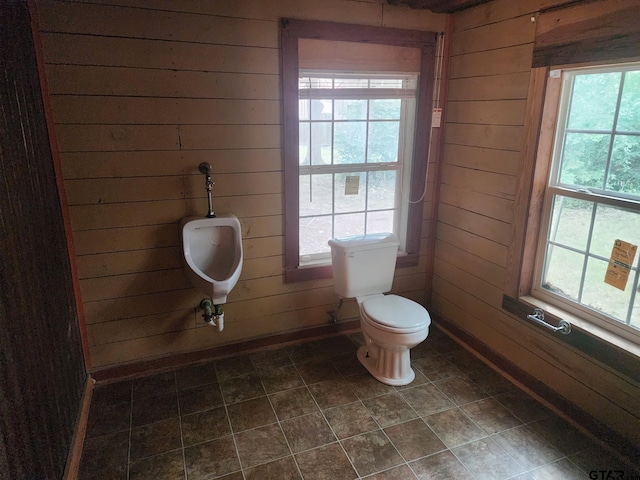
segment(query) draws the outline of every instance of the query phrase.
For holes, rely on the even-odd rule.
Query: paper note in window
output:
[[[359,189],[359,184],[360,176],[347,176],[345,182],[345,195],[358,195]]]
[[[617,239],[614,243],[611,256],[605,277],[605,283],[621,290],[625,290],[630,271],[634,260],[637,249],[637,245],[633,245],[627,242]]]

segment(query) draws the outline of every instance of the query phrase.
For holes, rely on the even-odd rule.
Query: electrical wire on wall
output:
[[[438,36],[436,48],[436,60],[434,76],[434,100],[433,104],[434,118],[438,113],[438,119],[437,126],[433,124],[437,122],[432,122],[432,128],[440,126],[439,115],[442,111],[442,108],[440,104],[440,100],[442,80],[442,71],[444,60],[444,32],[440,32]]]
[[[442,80],[442,71],[443,67],[445,38],[444,32],[439,32],[436,45],[436,55],[434,73],[434,94],[431,128],[435,128],[440,127],[442,108],[440,104],[440,100]],[[405,199],[411,204],[416,204],[424,201],[427,189],[428,182],[429,168],[427,162],[427,168],[425,174],[424,188],[422,194],[418,200]],[[430,144],[429,152],[431,152],[431,146]],[[404,198],[404,192],[402,192],[403,196]]]

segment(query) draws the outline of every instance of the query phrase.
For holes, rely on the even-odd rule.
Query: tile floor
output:
[[[408,387],[391,387],[375,381],[357,361],[355,352],[362,335],[344,336],[210,362],[125,382],[95,387],[79,476],[80,480],[143,479],[223,480],[262,479],[348,480],[357,479],[478,479],[483,480],[588,479],[590,470],[623,470],[627,478],[637,474],[531,398],[521,392],[433,327],[428,339],[412,351],[412,362],[418,378]]]

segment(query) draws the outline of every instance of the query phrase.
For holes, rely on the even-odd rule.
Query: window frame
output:
[[[509,251],[502,308],[506,311],[515,315],[530,325],[535,325],[525,318],[536,308],[541,308],[545,313],[545,320],[556,325],[561,320],[568,320],[572,325],[571,335],[558,335],[540,327],[535,328],[588,354],[621,372],[638,373],[628,363],[628,354],[637,359],[640,355],[640,345],[634,334],[630,335],[615,326],[606,328],[599,322],[594,322],[580,311],[549,300],[535,293],[534,283],[539,239],[543,231],[545,199],[552,166],[552,159],[561,97],[562,75],[551,75],[552,70],[565,70],[588,66],[613,65],[617,63],[630,63],[631,58],[618,61],[596,62],[590,65],[566,65],[538,67],[532,68],[525,114],[523,142],[517,192],[515,200],[514,217],[511,228],[512,241]]]
[[[340,163],[299,165],[299,177],[306,175],[364,174],[366,180],[362,188],[367,189],[369,175],[378,172],[396,172],[394,207],[381,210],[393,210],[397,212],[393,230],[384,230],[397,234],[400,240],[400,252],[406,252],[406,231],[409,202],[403,202],[402,197],[408,197],[405,193],[408,189],[413,158],[413,138],[415,134],[415,113],[417,89],[412,87],[393,88],[367,87],[360,88],[315,89],[300,94],[300,99],[357,100],[369,102],[381,99],[395,99],[400,101],[400,114],[398,119],[378,119],[369,117],[367,107],[367,118],[352,120],[337,119],[333,117],[329,120],[300,119],[298,124],[309,123],[311,130],[315,122],[332,124],[332,158],[335,150],[335,125],[353,122],[367,123],[367,136],[371,125],[397,121],[399,130],[397,160],[392,162],[368,162],[369,147],[365,147],[365,163]],[[362,79],[394,79],[415,83],[415,75],[400,73],[371,74],[367,72],[357,72],[350,74],[332,71],[301,71],[301,75],[316,78],[336,79],[352,77]],[[330,213],[306,215],[299,214],[300,219],[311,217],[331,217],[333,226],[337,216],[355,213],[365,214],[365,233],[367,229],[366,217],[371,213],[376,213],[382,209],[369,208],[368,194],[365,190],[365,208],[356,212],[335,211],[335,202]],[[331,261],[328,247],[326,253],[311,253],[309,261],[304,261],[304,254],[300,255],[300,266],[305,267],[316,264],[325,264]],[[408,109],[411,113],[410,119],[406,114]],[[406,133],[411,130],[409,140]]]
[[[581,303],[554,293],[542,287],[543,273],[547,260],[546,253],[553,206],[555,199],[561,197],[587,201],[600,205],[631,210],[640,216],[640,202],[636,196],[598,188],[576,188],[560,181],[560,173],[561,163],[558,157],[562,149],[561,138],[569,129],[565,124],[568,120],[572,89],[568,84],[581,72],[595,73],[637,71],[639,63],[627,64],[578,67],[567,67],[560,70],[554,68],[553,75],[560,75],[560,94],[556,113],[557,120],[564,124],[556,124],[555,132],[549,132],[553,137],[552,143],[553,147],[548,161],[551,162],[544,198],[542,215],[537,247],[532,288],[532,296],[556,305],[574,315],[583,317],[590,322],[636,343],[640,344],[640,330],[629,326],[626,322],[618,320],[609,315],[598,312]],[[614,124],[611,131],[600,132],[611,136],[606,168],[608,172],[612,153],[611,149],[616,135],[631,135],[630,132],[619,132]],[[630,301],[634,302],[637,273],[637,268],[633,267],[629,279],[632,289]],[[616,113],[620,106],[622,90],[618,91],[616,106]],[[584,252],[587,256],[595,258],[594,253]],[[592,226],[596,220],[592,218]],[[586,281],[582,277],[581,284]]]
[[[281,67],[283,122],[282,138],[284,181],[284,276],[286,283],[332,277],[331,264],[299,266],[299,189],[298,74],[298,40],[302,38],[321,40],[354,42],[419,48],[421,57],[416,110],[413,155],[409,198],[420,197],[425,189],[431,131],[431,122],[437,33],[433,32],[293,19],[281,19]],[[397,267],[417,265],[422,231],[423,201],[409,204],[407,219],[406,252],[398,257]]]

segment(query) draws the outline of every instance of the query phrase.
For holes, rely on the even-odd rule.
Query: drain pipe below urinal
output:
[[[205,322],[212,326],[216,327],[219,332],[223,331],[224,325],[224,320],[223,305],[221,304],[213,305],[211,299],[203,299],[199,305],[203,312],[202,316]]]

